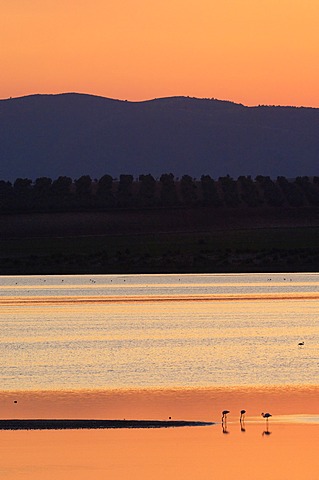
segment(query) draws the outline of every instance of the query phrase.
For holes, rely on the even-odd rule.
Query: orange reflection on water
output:
[[[5,392],[0,394],[1,418],[123,418],[166,419],[209,420],[219,422],[211,426],[187,428],[149,429],[42,431],[0,431],[0,476],[8,479],[49,480],[58,478],[62,480],[93,478],[97,480],[108,478],[117,480],[128,479],[205,480],[209,478],[224,479],[244,478],[250,480],[267,479],[314,480],[319,470],[319,458],[316,452],[319,438],[319,424],[276,423],[276,416],[298,414],[318,414],[318,401],[319,387],[267,387],[263,388],[227,388],[160,390],[133,390],[54,392]],[[220,423],[221,411],[226,408],[230,410],[226,426]],[[273,415],[268,424],[260,417],[260,411],[269,410]],[[239,423],[239,412],[244,407],[247,411],[245,423]]]
[[[109,478],[113,480],[140,479],[165,479],[205,480],[212,477],[221,480],[240,478],[259,480],[266,479],[314,480],[319,470],[319,462],[317,452],[319,433],[318,427],[313,425],[275,425],[270,427],[271,435],[262,435],[265,426],[257,424],[247,426],[245,432],[241,431],[238,424],[229,426],[229,435],[223,435],[221,426],[168,429],[132,430],[56,431],[24,432],[1,432],[0,439],[1,456],[0,461],[0,475],[10,480],[16,480],[20,478],[36,480],[49,480],[58,478],[62,480],[95,478],[96,480]]]
[[[318,414],[319,386],[304,386],[300,387],[290,386],[266,387],[225,387],[182,389],[100,390],[68,391],[26,392],[0,392],[0,418],[84,418],[125,419],[166,419],[170,417],[176,419],[220,422],[221,411],[225,409],[230,410],[228,417],[229,422],[238,421],[241,408],[246,410],[246,421],[251,417],[259,417],[262,411],[270,411],[273,415],[312,414]]]
[[[302,293],[298,292],[294,293],[287,293],[279,292],[277,293],[246,293],[238,294],[234,293],[198,294],[154,295],[150,296],[132,295],[118,296],[114,295],[102,296],[84,296],[66,296],[32,296],[20,297],[2,296],[0,299],[0,305],[4,306],[19,305],[81,305],[118,303],[138,303],[169,302],[187,302],[232,301],[249,301],[272,300],[318,300],[319,296],[318,292]]]

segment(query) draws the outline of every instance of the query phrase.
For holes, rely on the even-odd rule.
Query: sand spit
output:
[[[176,420],[110,420],[88,419],[9,419],[5,420],[0,420],[0,430],[53,430],[88,429],[96,429],[143,428],[159,428],[180,427],[203,426],[213,425],[213,422],[188,421]]]

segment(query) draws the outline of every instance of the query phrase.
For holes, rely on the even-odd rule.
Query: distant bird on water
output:
[[[262,418],[265,418],[268,423],[268,421],[269,417],[273,416],[269,413],[262,413],[260,414],[264,417]]]
[[[300,342],[299,341],[298,346],[303,346],[304,345],[304,341]]]
[[[227,419],[226,417],[228,413],[229,413],[231,412],[227,410],[223,410],[222,413],[222,422],[226,421]]]
[[[240,413],[240,423],[243,419],[244,421],[244,415],[245,417],[246,410],[241,410]]]

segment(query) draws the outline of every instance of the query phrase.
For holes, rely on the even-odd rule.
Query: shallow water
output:
[[[319,466],[319,458],[316,452],[319,438],[318,411],[319,387],[280,387],[205,388],[201,389],[149,390],[118,390],[58,392],[3,392],[0,396],[1,413],[8,418],[75,418],[127,418],[188,419],[218,422],[211,426],[186,428],[152,429],[41,431],[0,431],[0,477],[12,480],[23,478],[29,480],[85,478],[103,479],[108,478],[123,480],[130,479],[194,479],[205,480],[211,478],[226,480],[241,478],[252,480],[274,479],[307,480],[316,480]],[[230,410],[226,425],[221,423],[221,411],[225,408]],[[266,409],[273,413],[268,423],[259,414]],[[239,413],[242,408],[246,408],[246,419],[240,424]]]
[[[33,480],[107,478],[122,480],[131,479],[231,479],[314,480],[319,470],[319,458],[316,453],[319,437],[318,412],[319,281],[319,274],[258,274],[254,275],[201,275],[0,277],[0,360],[0,418],[42,418],[179,419],[217,422],[212,427],[148,430],[0,431],[0,477],[11,480],[26,479]],[[226,426],[221,424],[221,412],[224,408],[230,410]],[[247,412],[244,424],[239,423],[239,411],[244,408]],[[268,423],[259,414],[267,410],[273,414]]]
[[[246,385],[318,384],[319,346],[319,274],[257,275],[167,275],[31,277],[1,277],[0,282],[0,327],[1,331],[0,358],[5,359],[0,374],[1,390],[82,389],[160,387],[198,387]],[[302,346],[297,345],[302,341],[306,343]]]
[[[314,293],[319,294],[319,274],[315,273],[304,274],[300,273],[268,273],[264,274],[188,274],[180,275],[176,274],[128,275],[75,275],[61,276],[57,275],[45,276],[4,276],[0,278],[1,296],[18,297],[78,297],[94,296],[96,299],[115,296],[128,297],[133,295],[137,297],[162,296],[190,296],[203,295],[218,296],[227,295],[231,296],[242,295],[273,295],[301,294],[305,295]]]
[[[238,478],[257,480],[271,479],[275,480],[292,479],[315,480],[318,474],[319,464],[317,449],[319,438],[319,430],[317,426],[291,425],[274,425],[267,429],[261,425],[247,425],[244,432],[237,426],[228,428],[228,435],[219,426],[179,429],[111,431],[62,431],[16,432],[1,432],[0,441],[1,454],[0,463],[0,478],[10,479],[51,480],[58,478],[62,480],[93,478],[97,480],[108,478],[119,480],[130,479],[192,479],[204,480],[215,478],[219,480],[228,480]]]

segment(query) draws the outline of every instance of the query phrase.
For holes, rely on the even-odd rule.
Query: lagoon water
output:
[[[319,274],[282,274],[219,275],[125,275],[0,277],[0,418],[50,418],[179,419],[213,421],[213,426],[140,430],[0,431],[0,477],[11,480],[96,479],[168,479],[228,480],[238,478],[249,480],[316,479],[319,469],[319,458],[316,452],[319,439],[318,383],[319,375]],[[230,409],[227,425],[221,424],[220,411]],[[273,415],[268,424],[260,417],[260,411],[270,411]],[[239,413],[242,408],[247,410],[245,424],[239,423]]]
[[[1,390],[85,389],[154,387],[158,388],[227,386],[244,385],[312,385],[318,383],[319,309],[319,274],[252,274],[248,275],[173,275],[6,277],[0,278],[0,327],[1,331],[0,358],[4,359],[0,373]],[[297,344],[303,341],[305,345],[301,347]]]

